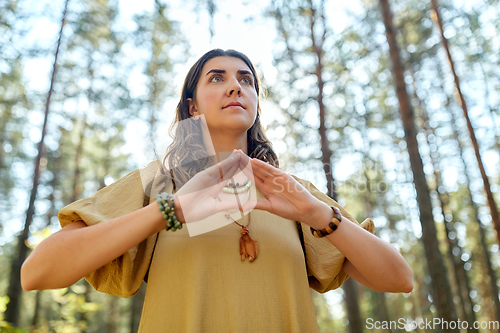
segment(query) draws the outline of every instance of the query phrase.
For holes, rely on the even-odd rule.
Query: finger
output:
[[[252,165],[250,162],[252,160],[249,158],[245,155],[246,156],[242,156],[239,167],[245,176],[252,181],[252,184],[254,181],[254,175]]]
[[[245,154],[240,150],[236,150],[239,154],[239,169],[248,177],[246,178],[252,179],[253,177],[252,167],[251,162],[251,158]]]
[[[266,181],[272,179],[272,181],[267,184],[271,183],[277,187],[281,188],[291,182],[295,182],[295,180],[288,174],[274,167],[269,165],[266,163],[261,161],[257,162],[257,160],[253,159],[252,162],[254,166],[253,170],[257,170],[254,172],[261,178]],[[258,167],[263,165],[263,168]]]
[[[255,168],[257,167],[261,169],[274,176],[284,172],[276,168],[268,163],[265,162],[261,160],[253,158],[252,161],[253,167]]]
[[[258,176],[254,175],[254,183],[258,190],[260,190],[265,196],[269,191],[269,187],[271,182],[267,182],[263,179]]]
[[[234,178],[228,178],[224,180],[214,185],[215,186],[211,189],[211,193],[213,194],[217,194]]]
[[[237,161],[231,161],[227,162],[233,164],[220,165],[219,172],[220,172],[220,176],[219,177],[220,181],[230,180],[237,173],[239,169],[239,162]]]
[[[240,150],[240,167],[242,170],[248,167],[252,168],[251,167],[251,158],[242,152]]]
[[[234,175],[238,169],[239,158],[238,154],[234,153],[224,160],[223,161],[212,166],[206,170],[209,175],[214,181],[216,184],[222,180],[226,180],[230,178]]]
[[[234,151],[229,157],[220,162],[220,168],[221,178],[223,179],[227,179],[232,177],[237,171],[240,167],[241,161],[241,159],[244,154]]]
[[[259,163],[255,162],[260,160],[254,159],[251,160],[252,166],[252,170],[254,174],[255,175],[264,180],[274,177],[274,176],[263,168],[262,169],[261,164],[257,164]],[[267,163],[262,162],[265,164]]]
[[[245,154],[240,150],[235,149],[234,152],[238,155],[236,160],[234,160],[234,165],[238,164],[237,165],[237,169],[236,170],[230,169],[228,172],[224,174],[224,179],[231,177],[237,174],[241,170],[246,177],[253,182],[254,182],[254,178],[252,170],[251,161],[251,159]]]

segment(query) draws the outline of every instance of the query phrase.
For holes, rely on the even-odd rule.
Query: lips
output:
[[[237,102],[232,102],[223,107],[223,109],[230,107],[240,107],[244,109],[243,105],[241,103]]]

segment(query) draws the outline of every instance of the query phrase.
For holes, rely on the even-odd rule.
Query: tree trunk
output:
[[[469,118],[466,102],[462,93],[459,78],[456,72],[454,63],[448,46],[448,42],[444,34],[442,20],[439,12],[437,0],[431,0],[434,15],[433,17],[437,24],[441,34],[441,38],[443,46],[446,52],[449,63],[454,79],[455,87],[457,91],[463,113],[466,120],[467,126],[474,150],[476,158],[481,174],[491,216],[497,235],[497,241],[500,245],[500,215],[493,196],[488,178],[485,171],[480,153],[478,144],[473,127]]]
[[[389,322],[390,318],[387,306],[385,293],[370,290],[372,307],[372,314],[377,321],[384,322]],[[365,211],[364,213],[366,218],[373,218],[373,210],[376,203],[373,199],[373,194],[371,185],[372,181],[366,167],[363,168],[363,173],[365,180],[365,186],[366,190],[363,195],[365,204]],[[371,149],[371,142],[366,136],[367,128],[362,128],[360,131],[363,142],[365,143],[363,151],[363,166],[367,165],[367,161],[369,157],[369,152]],[[364,125],[368,123],[368,114],[365,113]],[[389,328],[389,333],[395,332],[392,328]]]
[[[39,324],[40,320],[41,300],[41,295],[43,291],[36,291],[35,299],[35,303],[34,308],[35,306],[34,314],[32,319],[31,326],[33,328],[37,328]]]
[[[414,290],[411,294],[412,298],[412,303],[415,307],[414,310],[417,315],[413,318],[423,318],[432,316],[432,313],[430,309],[431,304],[427,296],[428,296],[427,290],[430,289],[424,279],[427,273],[425,269],[425,264],[422,264],[423,277],[414,273]],[[411,181],[410,168],[407,164],[407,161],[402,157],[403,151],[400,147],[398,155],[398,149],[396,149],[397,165],[396,171],[405,176],[404,182],[408,182]],[[410,209],[402,201],[401,205],[403,209],[403,215],[407,217],[405,220],[407,229],[411,230],[413,228],[410,218]],[[415,247],[418,252],[415,257],[419,258],[424,255],[420,253],[420,247]],[[385,211],[388,212],[388,207],[384,206]]]
[[[343,287],[345,297],[344,297],[347,315],[349,323],[349,333],[359,333],[363,332],[363,328],[361,314],[359,309],[358,298],[358,287],[356,282],[351,277],[344,282]]]
[[[494,304],[495,321],[500,322],[500,312],[499,289],[497,285],[497,279],[495,271],[492,266],[492,262],[486,239],[485,230],[485,225],[482,224],[479,218],[479,208],[473,199],[472,193],[470,189],[470,183],[471,183],[469,175],[470,173],[468,165],[465,160],[464,155],[464,148],[458,136],[455,117],[452,111],[450,110],[453,137],[457,142],[461,159],[464,166],[466,182],[465,186],[469,189],[468,192],[469,199],[473,214],[473,219],[477,225],[479,236],[479,242],[481,245],[482,252],[484,256],[484,261],[489,277],[489,285]]]
[[[474,304],[470,296],[472,288],[471,289],[470,280],[464,267],[464,264],[461,258],[463,253],[462,249],[458,243],[458,236],[451,237],[450,233],[453,231],[457,235],[453,225],[453,219],[447,219],[447,213],[453,216],[453,212],[449,208],[449,196],[445,189],[442,178],[439,162],[441,159],[439,155],[437,142],[430,142],[430,137],[437,137],[429,123],[429,118],[423,101],[416,95],[416,79],[413,71],[411,71],[413,79],[413,85],[414,99],[418,102],[422,126],[426,133],[426,140],[429,147],[431,161],[433,165],[435,181],[435,190],[438,196],[446,232],[446,238],[448,245],[448,252],[450,260],[453,265],[453,271],[461,308],[462,313],[468,324],[467,332],[473,333],[477,333],[478,329],[473,325],[476,320],[476,316],[473,310]],[[458,249],[458,253],[454,255],[454,249]]]
[[[417,193],[417,199],[420,215],[420,220],[422,228],[422,240],[423,242],[431,278],[433,301],[436,306],[439,317],[447,321],[454,321],[458,320],[452,299],[452,293],[446,273],[447,273],[439,247],[436,228],[432,214],[432,207],[429,189],[426,180],[421,157],[418,148],[418,143],[416,137],[416,129],[413,111],[408,95],[404,78],[404,68],[400,56],[396,40],[396,31],[393,25],[392,19],[392,15],[389,4],[387,0],[380,0],[381,10],[386,31],[387,41],[388,41],[393,68],[394,83],[396,88],[396,93],[399,103],[399,110],[402,120],[405,133],[405,138],[409,155],[415,188]],[[453,330],[449,329],[442,332],[458,332],[459,330]]]
[[[19,319],[21,295],[22,290],[20,282],[20,271],[22,264],[26,258],[28,249],[25,243],[28,237],[30,227],[35,211],[35,203],[40,173],[40,162],[43,155],[44,147],[44,142],[49,112],[51,97],[53,90],[57,68],[57,62],[67,10],[69,0],[66,0],[65,3],[62,18],[56,50],[54,57],[53,69],[49,91],[47,97],[45,108],[45,113],[40,142],[38,145],[38,154],[35,163],[35,167],[33,179],[33,185],[28,208],[26,214],[26,219],[23,231],[18,237],[17,246],[17,251],[18,255],[14,257],[11,267],[8,290],[7,295],[10,299],[5,314],[5,320],[15,326],[19,326]]]
[[[85,132],[88,127],[87,118],[88,112],[84,112],[84,115],[82,121],[82,126],[81,130],[78,144],[76,149],[75,162],[75,167],[73,177],[73,190],[70,202],[71,203],[78,200],[81,189],[79,185],[79,179],[81,171],[80,164],[81,159],[83,154],[83,149],[85,138]],[[87,98],[90,110],[94,102],[93,82],[94,76],[93,66],[92,51],[89,51],[88,58],[88,66],[87,70],[89,75],[89,87],[87,90]]]
[[[52,192],[48,198],[50,202],[50,207],[47,213],[47,218],[45,228],[50,227],[51,223],[52,217],[57,215],[56,207],[57,207],[56,199],[54,193],[59,183],[59,174],[61,170],[62,156],[61,157],[62,146],[64,138],[64,134],[62,134],[59,142],[59,146],[57,151],[53,152],[54,155],[52,157],[53,161],[50,169],[53,173],[53,177],[50,183],[51,189],[52,187]],[[43,290],[41,291],[36,291],[35,302],[34,308],[35,308],[31,324],[32,328],[38,328],[41,324],[41,318],[43,318],[43,304],[41,301],[43,294]]]
[[[49,197],[50,203],[50,207],[47,214],[47,220],[46,225],[48,228],[51,224],[52,217],[57,216],[58,210],[55,195],[56,188],[59,186],[59,179],[62,167],[63,158],[62,155],[62,150],[65,133],[64,128],[60,127],[59,128],[61,132],[61,136],[59,140],[59,145],[57,151],[53,152],[52,162],[53,164],[51,170],[53,174],[53,177],[50,183],[51,189],[52,187],[52,192]]]
[[[495,136],[495,146],[499,153],[500,153],[500,126],[496,126],[495,115],[494,109],[490,102],[490,88],[487,75],[482,63],[478,61],[478,64],[481,70],[484,80],[485,88],[484,95],[484,99],[487,107],[489,111],[492,123],[492,130]]]
[[[415,75],[415,71],[411,68],[411,64],[413,61],[413,57],[410,53],[410,69],[409,71],[412,77],[413,94],[413,98],[417,101],[420,112],[421,123],[424,130],[427,144],[429,148],[429,155],[433,166],[435,182],[435,190],[439,200],[445,228],[449,259],[453,266],[453,271],[457,290],[460,301],[460,308],[464,317],[468,323],[467,332],[473,333],[477,333],[478,329],[474,328],[473,324],[476,320],[476,316],[473,310],[474,303],[471,297],[471,289],[470,280],[464,267],[464,264],[461,258],[463,253],[462,249],[458,243],[458,236],[451,237],[451,231],[458,235],[453,225],[454,218],[448,219],[447,214],[453,216],[453,212],[449,209],[449,196],[445,189],[439,163],[440,159],[438,148],[438,143],[435,141],[437,137],[433,129],[430,125],[429,118],[425,103],[417,94],[417,79]],[[406,39],[403,33],[403,39],[406,45]],[[431,143],[431,138],[434,138]]]
[[[106,186],[105,182],[105,178],[108,174],[110,170],[111,166],[111,159],[110,152],[111,140],[108,140],[105,144],[105,148],[106,156],[103,156],[102,160],[103,164],[103,169],[104,171],[102,177],[99,177],[100,186],[100,190]]]
[[[83,147],[85,139],[85,131],[87,128],[87,124],[86,117],[85,115],[82,121],[82,127],[80,135],[78,144],[76,148],[75,163],[75,167],[73,175],[72,194],[70,199],[70,203],[74,202],[74,201],[78,200],[79,196],[81,192],[81,188],[79,184],[79,180],[81,171],[80,164],[83,152]],[[89,105],[91,102],[89,99]]]
[[[317,64],[315,74],[317,78],[318,91],[317,100],[319,108],[319,122],[320,122],[318,131],[320,136],[322,157],[323,169],[326,177],[328,194],[331,197],[336,201],[337,199],[333,175],[333,167],[331,163],[332,153],[330,148],[325,126],[326,110],[323,99],[324,83],[322,76],[323,70],[322,58],[323,54],[323,45],[326,31],[324,31],[322,38],[318,43],[314,34],[315,24],[315,17],[316,11],[311,0],[309,0],[310,8],[310,29],[312,45],[316,58]],[[322,19],[324,27],[325,20],[323,14],[323,8],[321,8]]]
[[[372,313],[376,321],[385,322],[389,322],[390,320],[389,313],[386,302],[386,298],[385,293],[376,291],[370,290],[371,295]],[[371,182],[366,168],[364,168],[364,174],[366,182],[366,189],[367,189],[365,197],[365,208],[366,206],[365,214],[366,218],[372,218],[372,214],[373,208],[375,204],[372,199]],[[366,161],[367,152],[365,151],[363,154],[363,161]],[[389,328],[388,332],[390,333],[394,332],[393,328]],[[366,137],[362,134],[363,141],[366,141]],[[367,165],[364,162],[363,165]]]
[[[7,115],[2,115],[2,125],[0,131],[0,180],[1,178],[3,167],[3,153],[4,151],[3,144],[5,140],[4,137],[5,130],[5,126],[9,118]],[[0,224],[1,226],[1,221]]]
[[[157,120],[156,117],[156,112],[157,108],[156,104],[157,96],[159,92],[159,89],[157,85],[158,71],[158,62],[157,55],[155,51],[155,35],[153,32],[152,37],[152,43],[151,41],[152,53],[151,58],[148,64],[150,80],[149,107],[150,107],[149,130],[149,136],[151,141],[151,145],[153,149],[153,159],[159,159],[157,152],[156,145],[155,135],[156,125]],[[158,13],[159,16],[163,15],[164,6],[157,0],[155,0],[155,9]]]
[[[326,110],[323,93],[324,87],[324,82],[322,77],[323,69],[322,58],[323,54],[323,45],[326,34],[326,30],[323,31],[322,38],[318,43],[314,34],[315,28],[316,10],[313,5],[312,0],[308,0],[310,12],[310,36],[312,43],[313,50],[316,56],[316,69],[315,74],[317,78],[318,91],[317,100],[319,108],[319,132],[321,143],[322,160],[323,168],[326,177],[328,196],[337,201],[337,195],[334,182],[333,173],[333,168],[331,160],[333,155],[330,148],[325,126]],[[349,279],[343,283],[344,297],[349,323],[349,329],[351,333],[360,333],[363,331],[362,320],[359,305],[356,281]],[[325,27],[324,9],[322,0],[320,10],[321,10],[322,26]]]
[[[110,296],[108,311],[108,315],[107,330],[108,333],[116,333],[117,331],[117,325],[116,318],[117,320],[118,302],[118,298],[115,296]]]
[[[85,286],[85,289],[83,295],[86,303],[91,303],[90,294],[92,286],[84,279],[81,280],[81,284]],[[85,322],[87,324],[85,328],[81,330],[81,333],[87,333],[88,324],[90,320],[89,319],[88,313],[84,309],[81,314],[81,321]]]

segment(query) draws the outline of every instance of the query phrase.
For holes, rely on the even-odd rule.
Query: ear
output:
[[[192,98],[188,98],[187,100],[189,104],[188,108],[190,116],[192,117],[199,116],[199,114],[195,104]]]

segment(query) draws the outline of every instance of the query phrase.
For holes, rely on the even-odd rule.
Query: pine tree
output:
[[[404,68],[401,60],[399,48],[396,41],[396,35],[397,31],[393,25],[392,13],[389,4],[387,0],[381,0],[380,5],[387,36],[393,68],[394,83],[399,103],[399,109],[405,131],[405,138],[411,163],[415,188],[417,192],[417,200],[419,205],[420,219],[422,227],[422,239],[423,241],[432,281],[433,300],[435,301],[438,313],[443,320],[451,321],[458,320],[452,299],[451,291],[445,268],[436,233],[436,228],[432,213],[432,207],[430,193],[425,175],[416,137],[417,132],[415,126],[413,109],[409,99],[404,78]],[[458,331],[450,329],[449,332]]]
[[[444,34],[442,19],[439,12],[439,8],[437,0],[431,0],[433,11],[433,16],[439,29],[443,46],[445,50],[454,79],[455,86],[459,99],[459,103],[463,111],[469,133],[474,149],[476,159],[480,170],[484,188],[490,210],[491,217],[497,233],[497,240],[500,245],[500,216],[497,205],[493,196],[490,183],[485,171],[479,149],[479,147],[474,130],[470,120],[466,102],[462,91],[460,81],[455,69],[455,64],[449,48],[448,41]]]
[[[326,104],[324,76],[333,74],[325,68],[332,63],[324,55],[335,48],[332,44],[331,31],[328,25],[323,0],[317,4],[310,0],[292,3],[272,1],[268,14],[275,19],[285,49],[274,60],[281,71],[285,89],[294,89],[294,100],[277,100],[280,105],[289,104],[283,111],[288,119],[286,130],[295,140],[291,151],[299,150],[300,161],[314,160],[320,160],[327,185],[327,194],[335,200],[338,200],[333,173],[334,167],[332,145],[329,135],[332,129],[327,128],[328,112]],[[354,280],[348,279],[343,286],[350,332],[362,332],[362,318],[360,313],[359,304],[358,286]],[[311,124],[306,114],[317,109],[318,119],[317,124]],[[304,47],[299,40],[307,40],[312,47]],[[300,59],[308,60],[308,65],[301,65]],[[280,96],[277,88],[270,95]],[[307,88],[297,88],[302,85]],[[311,147],[317,147],[315,152]],[[319,138],[319,148],[317,142],[318,137]],[[310,159],[312,154],[314,158]]]
[[[33,185],[28,208],[26,214],[26,219],[22,233],[19,235],[17,244],[18,250],[18,256],[12,262],[10,277],[9,282],[8,296],[10,300],[5,315],[5,320],[15,326],[19,324],[20,303],[21,295],[20,272],[21,266],[27,256],[27,249],[25,242],[28,237],[29,232],[29,228],[31,224],[35,209],[34,204],[36,199],[40,173],[40,164],[44,151],[44,141],[50,107],[51,97],[53,89],[57,67],[57,62],[67,10],[69,0],[66,0],[63,12],[58,41],[54,57],[51,82],[45,106],[45,114],[41,138],[38,147],[38,154],[35,163],[35,170],[33,180]]]

